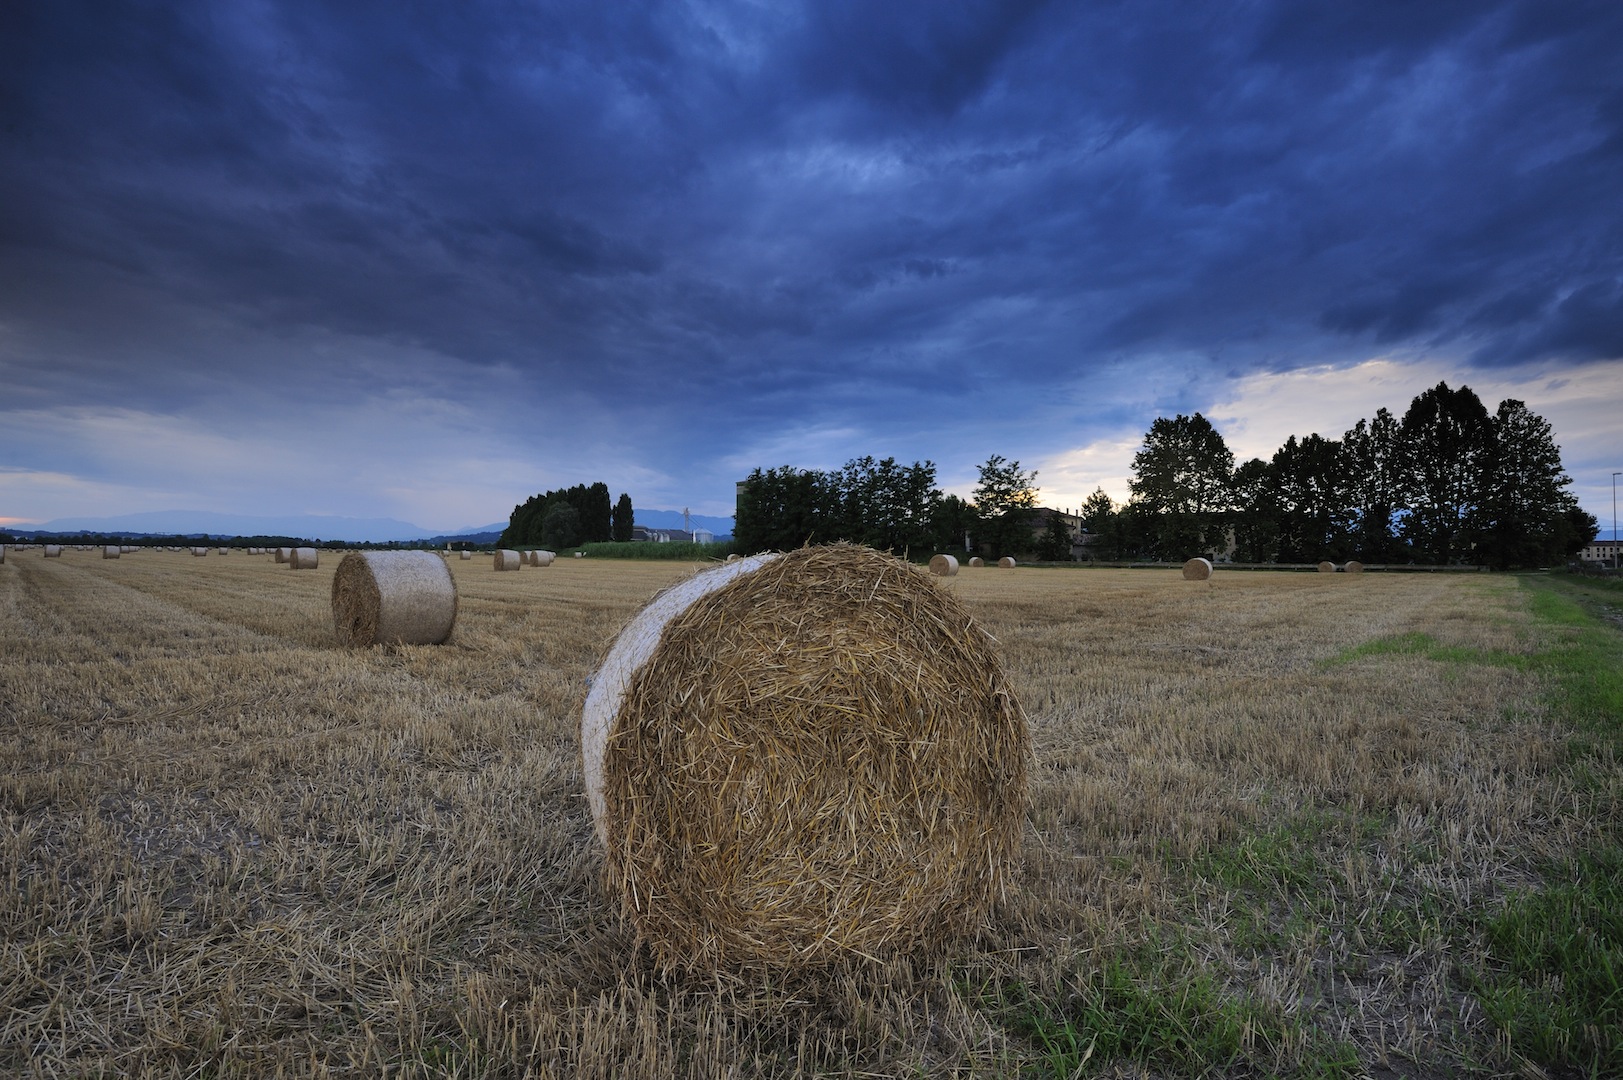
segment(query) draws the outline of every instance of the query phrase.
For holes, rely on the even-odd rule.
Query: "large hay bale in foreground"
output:
[[[1017,564],[1015,558],[1006,556],[999,559],[997,565],[1001,568],[1014,568]]]
[[[44,558],[60,558],[62,554],[63,549],[61,545],[53,544],[46,544],[44,548]]]
[[[929,569],[932,574],[943,577],[949,577],[954,576],[958,573],[959,567],[958,561],[954,556],[946,554],[936,554],[929,560]]]
[[[1196,557],[1186,561],[1182,568],[1182,575],[1185,580],[1208,580],[1213,572],[1213,567],[1210,561],[1202,557]]]
[[[523,564],[523,559],[518,551],[502,549],[494,552],[493,563],[494,569],[498,571],[517,571]]]
[[[1355,560],[1349,560],[1344,567],[1344,572],[1350,574],[1359,574],[1363,572],[1365,568],[1362,562]]]
[[[606,854],[609,887],[662,966],[695,968],[792,967],[927,948],[977,928],[1006,883],[1024,819],[1028,735],[1023,714],[998,662],[996,644],[930,576],[896,558],[862,547],[839,545],[745,558],[702,572],[659,595],[622,631],[595,677],[581,720],[586,795]]]
[[[292,549],[287,562],[292,570],[305,569],[317,569],[319,565],[319,550],[311,547],[298,547]]]
[[[346,554],[335,571],[332,588],[332,604],[336,635],[340,645],[365,646],[376,644],[441,644],[449,638],[455,623],[458,599],[452,574],[442,557],[429,551],[371,551]]]
[[[1334,573],[1336,570],[1335,564],[1330,560],[1320,561],[1317,565],[1317,572],[1322,573]]]
[[[103,546],[102,555],[102,559],[116,559],[120,558],[121,550],[118,546],[110,545]]]

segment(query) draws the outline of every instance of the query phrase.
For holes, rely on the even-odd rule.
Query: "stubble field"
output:
[[[1199,584],[1162,571],[966,570],[946,584],[995,638],[1033,728],[1032,805],[1016,887],[979,936],[938,953],[794,976],[693,978],[656,972],[606,893],[581,784],[577,726],[587,680],[623,622],[693,565],[583,560],[496,574],[488,556],[450,563],[461,597],[457,628],[446,647],[337,648],[328,600],[337,554],[297,573],[263,556],[140,552],[104,562],[98,552],[9,551],[0,571],[0,1071],[25,1075],[601,1076],[1230,1074],[1431,1075],[1539,1061],[1498,991],[1561,996],[1562,984],[1514,973],[1493,921],[1548,885],[1552,871],[1614,841],[1619,766],[1604,738],[1577,752],[1547,658],[1594,629],[1540,617],[1524,586],[1508,576],[1221,573]],[[1580,1018],[1569,1045],[1544,1054],[1545,1064],[1611,1062],[1615,1037]]]

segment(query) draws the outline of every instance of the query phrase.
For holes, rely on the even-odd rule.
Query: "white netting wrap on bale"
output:
[[[456,620],[458,599],[452,574],[441,556],[427,551],[350,552],[341,560],[335,572],[331,593],[336,636],[341,645],[366,646],[377,644],[441,644],[449,638]]]
[[[1182,575],[1185,580],[1207,580],[1212,576],[1213,566],[1210,561],[1202,557],[1188,559],[1182,566]]]
[[[317,569],[319,565],[319,549],[308,547],[295,547],[291,551],[288,559],[288,563],[292,570],[307,569]]]
[[[495,552],[493,558],[493,568],[498,571],[517,571],[523,564],[523,559],[519,551],[502,549]]]
[[[979,927],[1007,880],[1023,822],[1029,740],[1023,715],[997,661],[996,645],[927,574],[893,557],[860,547],[837,545],[730,561],[678,584],[654,599],[619,635],[592,684],[582,717],[583,768],[588,802],[606,850],[608,879],[630,921],[664,966],[717,969],[753,966],[789,967],[927,948]]]

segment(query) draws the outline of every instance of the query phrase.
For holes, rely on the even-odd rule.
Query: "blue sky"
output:
[[[533,492],[601,479],[639,505],[730,514],[734,482],[756,466],[831,468],[862,454],[936,461],[945,488],[966,494],[991,453],[1035,467],[1045,503],[1074,507],[1099,485],[1121,498],[1132,453],[1155,416],[1202,410],[1241,457],[1269,455],[1288,434],[1336,434],[1444,379],[1473,386],[1489,407],[1515,396],[1551,420],[1582,504],[1610,527],[1611,474],[1623,459],[1623,5],[1612,3],[591,3],[82,3],[38,0],[0,12],[0,522],[170,509],[402,518],[438,530],[496,521]]]

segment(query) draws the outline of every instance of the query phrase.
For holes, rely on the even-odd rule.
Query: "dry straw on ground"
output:
[[[1182,575],[1185,580],[1206,580],[1210,578],[1213,572],[1213,567],[1210,561],[1200,556],[1186,561],[1182,568]]]
[[[1344,572],[1351,574],[1358,574],[1363,572],[1365,568],[1362,562],[1355,560],[1349,560],[1344,567]]]
[[[375,644],[441,644],[450,637],[457,614],[457,593],[451,571],[443,559],[430,551],[380,551],[348,553],[337,566],[332,585],[332,607],[336,637],[341,645],[368,646]]]
[[[1010,556],[1000,558],[997,565],[1002,568],[1014,568],[1017,564],[1015,559]]]
[[[319,549],[308,547],[298,547],[292,549],[288,561],[292,570],[307,569],[317,569],[319,565]]]
[[[606,845],[608,879],[630,921],[663,966],[710,970],[805,967],[849,958],[918,952],[976,928],[1004,887],[1023,823],[1028,742],[1025,719],[997,659],[997,645],[932,578],[900,560],[862,547],[838,545],[745,559],[710,570],[659,596],[623,631],[594,680],[581,723],[588,801]]]
[[[495,552],[493,558],[494,569],[498,571],[517,571],[523,564],[523,559],[518,551],[502,549]]]
[[[1330,560],[1320,561],[1317,565],[1317,572],[1322,573],[1334,573],[1336,570],[1335,564]]]
[[[955,576],[959,569],[959,562],[954,556],[946,554],[936,554],[929,561],[929,571],[936,576],[947,577]]]

